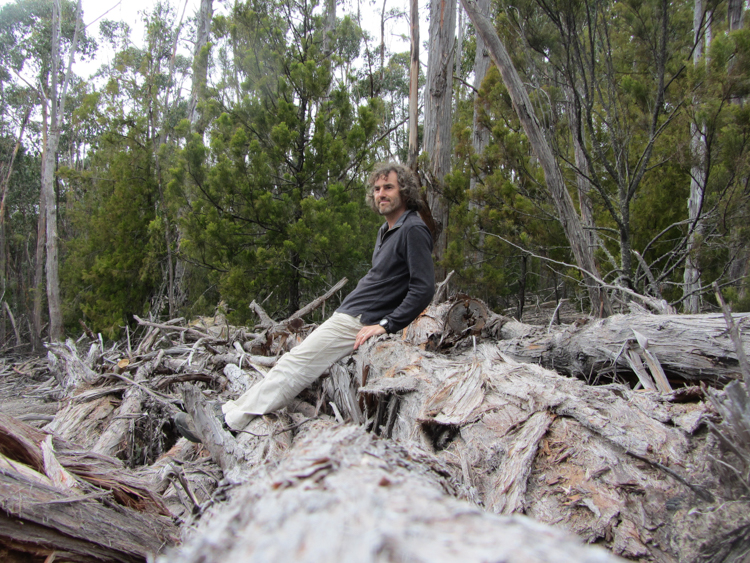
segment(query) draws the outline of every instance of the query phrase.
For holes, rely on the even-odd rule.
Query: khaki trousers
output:
[[[310,385],[327,369],[335,362],[352,353],[356,335],[363,326],[359,319],[343,313],[334,313],[331,317],[310,334],[304,341],[282,356],[264,379],[235,400],[227,402],[222,408],[227,425],[232,429],[241,430],[257,415],[267,414],[288,405],[301,391]]]

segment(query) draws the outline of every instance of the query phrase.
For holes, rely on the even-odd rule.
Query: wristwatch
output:
[[[383,318],[379,323],[379,325],[385,329],[386,333],[390,333],[389,326],[389,321],[387,318]]]

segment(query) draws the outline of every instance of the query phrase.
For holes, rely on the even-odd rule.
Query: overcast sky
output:
[[[84,23],[92,35],[98,36],[100,20],[107,19],[126,22],[131,27],[131,39],[135,45],[141,45],[143,25],[141,13],[152,8],[155,0],[82,0],[84,15]],[[378,41],[380,34],[379,24],[384,0],[339,0],[338,15],[356,12],[358,2],[362,15],[362,23]],[[408,50],[409,25],[406,18],[387,20],[385,37],[387,48],[397,52]],[[89,63],[81,63],[79,59],[74,66],[74,72],[83,78],[89,78],[103,63],[104,65],[113,54],[100,47],[96,61]],[[185,19],[192,17],[196,12],[200,4],[200,0],[168,0],[177,10],[179,16],[185,8]],[[427,29],[425,21],[427,10],[427,0],[420,0],[420,16],[421,22],[420,37],[423,43],[427,36]],[[214,14],[226,12],[225,6],[233,4],[235,0],[213,0]],[[386,0],[386,10],[400,8],[408,11],[408,4],[403,0]],[[0,6],[9,3],[15,0],[0,0]]]

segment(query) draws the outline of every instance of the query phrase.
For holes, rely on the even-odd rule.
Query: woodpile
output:
[[[615,561],[618,557],[646,561],[743,561],[750,549],[750,406],[735,345],[723,317],[634,314],[563,324],[526,325],[495,314],[478,301],[460,295],[433,305],[401,335],[379,337],[339,364],[286,409],[254,420],[242,433],[229,434],[214,416],[210,401],[233,399],[263,377],[277,358],[315,328],[302,318],[328,296],[288,319],[275,323],[256,302],[251,305],[261,322],[251,330],[228,325],[224,317],[156,322],[138,319],[141,334],[109,346],[96,336],[48,346],[48,360],[4,361],[0,381],[0,553],[6,561],[144,561],[159,554],[159,561]],[[192,415],[203,445],[178,437],[171,418],[183,409]],[[737,342],[749,346],[748,315],[733,315]]]

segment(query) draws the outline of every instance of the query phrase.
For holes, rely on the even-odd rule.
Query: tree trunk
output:
[[[51,89],[48,97],[50,105],[50,125],[43,157],[42,170],[42,190],[44,190],[46,223],[46,281],[49,316],[49,336],[51,341],[61,341],[63,337],[58,261],[57,218],[57,205],[54,181],[57,151],[61,130],[58,120],[58,77],[60,62],[60,39],[61,17],[60,0],[53,0],[51,62]]]
[[[742,28],[744,17],[744,2],[741,0],[729,0],[728,5],[728,15],[729,31],[734,31]]]
[[[540,123],[518,74],[503,44],[489,20],[480,13],[474,0],[462,0],[463,5],[472,21],[478,34],[482,37],[489,50],[492,57],[500,72],[520,121],[543,170],[548,189],[555,205],[561,223],[579,267],[584,270],[584,277],[593,309],[595,315],[607,316],[612,313],[606,293],[588,273],[599,276],[594,260],[592,249],[587,245],[582,226],[564,182],[561,171],[547,142]]]
[[[686,258],[683,279],[684,312],[691,314],[700,313],[701,303],[701,277],[697,257],[703,232],[702,209],[706,183],[706,170],[705,166],[706,148],[705,129],[703,123],[697,121],[697,115],[690,124],[690,144],[692,165],[691,169],[690,192],[687,204],[689,223],[688,239],[686,247]],[[709,24],[706,18],[706,11],[702,0],[694,0],[694,15],[693,19],[694,41],[693,64],[696,68],[703,63],[704,57],[705,27]],[[695,96],[692,103],[697,111],[700,101]]]
[[[584,322],[549,330],[545,327],[526,325],[515,321],[494,323],[488,323],[484,330],[503,339],[498,344],[499,349],[520,361],[538,363],[563,373],[588,379],[594,374],[622,372],[633,373],[633,363],[627,353],[629,349],[642,356],[645,349],[655,356],[669,377],[697,384],[702,381],[715,384],[727,382],[739,377],[738,359],[731,340],[727,334],[723,316],[719,314],[703,315],[661,315],[634,314],[630,315],[617,315],[595,322]],[[744,347],[750,349],[750,335],[743,334]],[[736,319],[750,318],[750,314],[736,314]],[[645,336],[646,348],[640,342],[638,336]]]
[[[50,341],[62,341],[64,336],[60,290],[57,223],[57,200],[55,190],[55,178],[57,154],[71,69],[82,24],[81,17],[81,0],[78,0],[74,35],[70,49],[70,54],[63,84],[58,94],[58,78],[60,62],[61,10],[59,0],[53,0],[51,56],[51,88],[48,98],[50,105],[50,126],[43,158],[42,171],[42,189],[45,193],[46,233],[46,269],[47,291],[50,324],[49,333]]]
[[[411,0],[410,23],[411,42],[410,43],[410,76],[409,99],[409,142],[408,165],[411,170],[416,172],[417,164],[417,158],[419,153],[418,136],[419,80],[419,72],[420,68],[419,55],[419,21],[418,0]]]
[[[33,333],[32,337],[33,345],[33,349],[37,352],[42,351],[42,335],[43,329],[42,320],[43,302],[44,292],[43,288],[44,280],[44,269],[46,238],[46,194],[44,189],[40,188],[40,198],[38,218],[35,260],[34,285],[33,306]],[[44,147],[46,152],[46,136],[47,132],[46,121],[46,113],[43,106],[43,115],[44,121],[43,130],[43,134],[45,138]],[[42,178],[44,175],[45,157],[43,152],[42,159]]]
[[[174,33],[174,38],[172,46],[172,54],[169,65],[169,80],[165,95],[161,127],[158,136],[154,136],[153,151],[160,206],[164,221],[165,229],[164,233],[167,258],[167,289],[169,317],[174,318],[176,309],[175,292],[175,261],[173,253],[172,227],[164,195],[163,178],[160,154],[160,147],[166,143],[168,134],[165,116],[170,112],[170,98],[174,76],[178,42],[182,27],[182,20]],[[195,125],[197,121],[197,105],[198,97],[202,96],[206,81],[207,69],[207,60],[203,56],[202,47],[199,42],[203,40],[207,42],[210,29],[212,0],[202,0],[200,8],[193,65],[194,72],[189,114],[191,125]],[[151,110],[149,114],[152,131],[157,129],[155,111]]]
[[[213,0],[201,0],[198,14],[193,64],[193,73],[190,104],[189,109],[189,118],[194,130],[202,136],[206,125],[201,121],[197,108],[199,100],[204,98],[207,81],[208,61],[208,54],[207,47],[209,39],[213,11],[212,6]]]
[[[476,48],[474,66],[474,78],[473,82],[474,92],[473,98],[474,102],[472,126],[472,146],[474,157],[474,163],[470,181],[470,192],[469,209],[478,210],[479,206],[477,202],[477,185],[484,182],[484,176],[482,161],[484,150],[489,145],[490,131],[480,119],[479,91],[490,65],[490,57],[480,33],[475,33],[476,39]],[[484,258],[483,247],[485,238],[480,226],[480,231],[478,249],[475,255],[475,262],[480,265]],[[477,10],[484,16],[489,18],[489,0],[477,0]]]
[[[221,517],[211,519],[185,544],[167,556],[165,563],[217,563],[227,561],[268,562],[309,561],[355,561],[362,563],[387,561],[476,562],[484,561],[575,562],[606,563],[617,559],[602,550],[585,546],[563,531],[540,525],[523,516],[499,517],[482,512],[466,502],[450,498],[454,488],[441,462],[410,444],[399,445],[376,438],[359,427],[317,422],[283,456],[283,463],[269,472],[255,471],[247,483],[233,492],[231,502],[221,507]]]
[[[437,228],[437,238],[434,250],[436,260],[441,260],[447,247],[447,228],[449,212],[442,198],[444,176],[450,171],[452,146],[451,142],[453,77],[455,34],[456,0],[436,0],[431,3],[428,64],[424,98],[425,104],[424,146],[430,160],[428,175],[428,203]],[[445,276],[444,268],[436,267],[436,280],[441,281]]]
[[[457,33],[454,58],[454,75],[460,79],[462,79],[461,68],[463,52],[464,35],[466,26],[464,12],[459,3],[456,3],[457,17]],[[454,97],[454,113],[458,112],[464,88],[462,81],[456,90],[456,94]]]

